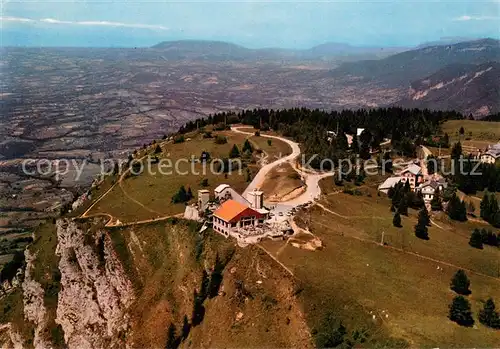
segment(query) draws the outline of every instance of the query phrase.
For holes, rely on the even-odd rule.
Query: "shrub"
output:
[[[471,292],[469,288],[470,284],[470,282],[464,270],[461,269],[457,271],[452,279],[451,284],[451,289],[457,293],[461,295],[469,295]]]
[[[494,299],[489,298],[485,303],[482,310],[479,313],[479,322],[486,326],[497,329],[500,329],[500,318],[499,313],[495,311],[495,304],[493,300]]]
[[[215,139],[215,143],[218,144],[225,144],[227,143],[227,139],[226,137],[221,135],[217,135]]]
[[[474,229],[470,237],[469,244],[471,246],[478,249],[483,249],[483,238],[480,231],[478,229]]]
[[[178,135],[174,137],[173,142],[174,144],[183,143],[185,140],[184,135]]]

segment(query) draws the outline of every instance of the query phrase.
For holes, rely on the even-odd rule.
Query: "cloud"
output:
[[[61,20],[50,18],[45,18],[37,20],[32,19],[28,18],[12,17],[0,17],[0,21],[14,22],[25,23],[33,23],[37,22],[49,24],[60,25],[70,25],[93,26],[120,27],[127,28],[149,29],[154,30],[168,30],[169,28],[161,25],[141,24],[132,24],[119,22],[105,21],[69,21]]]
[[[480,21],[495,20],[499,20],[500,18],[500,17],[496,16],[472,16],[464,15],[453,19],[456,21]]]
[[[74,24],[74,22],[66,21],[61,21],[56,19],[48,18],[38,20],[41,22],[53,24]]]
[[[20,23],[36,22],[33,20],[28,18],[14,17],[7,16],[5,17],[0,17],[0,21],[2,22],[6,21],[7,22],[22,22]]]

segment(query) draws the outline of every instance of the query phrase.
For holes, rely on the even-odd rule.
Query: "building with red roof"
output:
[[[235,200],[229,199],[224,202],[213,214],[213,229],[218,232],[228,237],[231,233],[236,231],[241,228],[252,226],[256,226],[264,222],[266,215],[254,209]]]

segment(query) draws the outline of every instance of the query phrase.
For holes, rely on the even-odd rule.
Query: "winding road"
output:
[[[336,173],[332,172],[318,173],[317,172],[305,171],[297,167],[295,160],[300,155],[301,151],[298,143],[282,137],[270,135],[261,134],[260,137],[272,138],[286,143],[292,148],[292,153],[273,162],[263,166],[256,175],[243,193],[244,198],[247,193],[261,187],[266,177],[272,169],[287,162],[291,164],[294,169],[301,175],[306,186],[305,192],[290,200],[279,203],[267,203],[266,207],[275,206],[272,212],[285,214],[295,207],[313,201],[319,197],[321,193],[321,190],[319,186],[319,181],[324,178],[332,176]],[[241,127],[232,127],[231,131],[251,136],[253,135],[253,133],[240,130]]]

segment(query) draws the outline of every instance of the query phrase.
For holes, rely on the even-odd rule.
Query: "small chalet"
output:
[[[480,158],[481,162],[485,163],[492,164],[496,163],[500,158],[500,143],[496,144],[488,147],[488,148],[485,152],[480,155]]]
[[[431,180],[421,184],[422,185],[418,186],[416,190],[422,193],[422,194],[424,201],[431,201],[434,197],[435,193],[438,189],[442,192],[446,187],[446,183],[443,178],[440,180]]]

